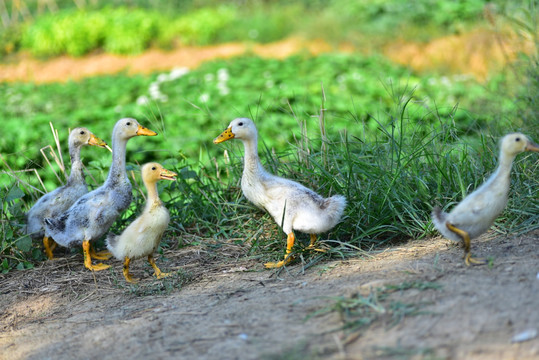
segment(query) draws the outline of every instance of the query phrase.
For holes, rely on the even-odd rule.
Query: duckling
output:
[[[514,160],[517,155],[525,151],[539,152],[539,145],[531,141],[524,135],[520,133],[511,133],[502,138],[498,168],[480,187],[466,197],[449,213],[444,212],[437,206],[433,207],[432,218],[436,229],[447,238],[454,241],[464,241],[465,265],[476,264],[483,264],[485,260],[472,258],[470,248],[470,240],[477,237],[488,230],[494,221],[507,205],[510,182],[510,171]]]
[[[56,246],[55,241],[45,234],[44,222],[44,218],[57,216],[66,210],[79,198],[88,192],[87,185],[85,181],[83,170],[83,166],[80,155],[81,148],[86,145],[102,147],[107,147],[106,143],[91,132],[86,128],[80,127],[72,130],[69,135],[68,141],[68,145],[71,164],[71,172],[66,184],[42,196],[30,210],[26,213],[27,225],[24,232],[35,239],[42,238],[46,255],[50,260],[55,259],[52,252]]]
[[[142,126],[133,118],[122,118],[115,124],[112,134],[112,143],[113,157],[108,176],[104,184],[100,187],[79,198],[69,209],[54,218],[45,218],[45,224],[46,232],[52,236],[59,245],[69,247],[82,244],[83,250],[85,267],[95,272],[106,269],[111,266],[100,263],[93,266],[91,259],[90,241],[95,241],[105,234],[120,214],[130,205],[132,198],[132,186],[127,176],[125,164],[126,148],[127,141],[132,137],[141,135],[148,136],[154,136],[158,134]]]
[[[314,248],[317,234],[325,232],[334,227],[340,220],[346,205],[346,198],[340,195],[324,198],[312,190],[294,181],[273,175],[266,171],[259,160],[257,145],[258,141],[258,133],[255,125],[251,119],[245,118],[237,118],[232,121],[227,129],[212,141],[216,144],[235,138],[242,141],[245,149],[244,168],[241,183],[242,191],[246,198],[260,208],[265,209],[282,228],[287,236],[287,246],[284,260],[277,262],[270,262],[265,264],[265,268],[278,268],[288,264],[292,259],[291,253],[295,240],[294,230],[310,234],[310,244],[308,248]]]
[[[131,260],[138,259],[147,255],[148,261],[154,270],[154,275],[159,279],[168,276],[168,273],[163,273],[157,266],[153,258],[153,254],[159,245],[162,236],[168,225],[170,217],[167,209],[163,204],[159,197],[157,189],[157,181],[162,180],[175,180],[177,174],[164,168],[158,163],[152,162],[142,166],[141,171],[143,182],[147,190],[148,196],[144,210],[138,218],[125,229],[121,235],[110,234],[107,238],[106,243],[109,250],[117,259],[124,260],[123,271],[124,276],[127,282],[133,283],[137,282],[129,272],[129,265]]]

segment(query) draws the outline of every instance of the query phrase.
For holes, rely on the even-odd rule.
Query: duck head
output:
[[[132,137],[137,136],[153,136],[157,135],[157,133],[140,125],[136,119],[130,118],[123,118],[118,121],[115,126],[113,132],[113,138],[117,137],[126,140]]]
[[[530,151],[539,152],[539,145],[528,139],[528,137],[520,133],[513,133],[507,135],[502,138],[501,143],[501,152],[510,156],[515,156],[522,152],[526,151]]]
[[[253,139],[251,138],[256,137],[257,131],[254,123],[251,119],[245,118],[237,118],[230,123],[229,127],[213,140],[214,143],[217,144],[234,138],[242,140]]]
[[[82,127],[74,128],[69,135],[69,145],[78,147],[87,145],[96,146],[104,148],[107,147],[106,142],[96,136],[86,128]]]
[[[141,170],[142,178],[145,183],[154,183],[160,180],[167,180],[174,181],[177,174],[164,168],[163,166],[155,162],[150,162],[152,163],[147,163],[142,166]]]

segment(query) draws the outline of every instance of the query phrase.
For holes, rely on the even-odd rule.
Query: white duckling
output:
[[[470,247],[470,240],[477,237],[488,230],[494,221],[503,210],[507,204],[510,185],[510,171],[515,158],[520,152],[531,151],[539,152],[539,145],[529,140],[525,135],[518,133],[512,133],[503,137],[501,141],[501,148],[498,168],[479,188],[467,196],[449,213],[443,212],[438,206],[434,207],[432,214],[433,223],[439,232],[447,238],[454,241],[464,241],[465,259],[466,265],[484,263],[483,259],[475,259],[471,256]]]
[[[115,125],[112,134],[112,142],[113,158],[107,179],[103,185],[81,197],[66,211],[54,218],[45,218],[46,232],[50,234],[60,246],[69,247],[82,244],[84,256],[84,264],[86,268],[96,271],[103,270],[111,266],[103,264],[92,265],[90,249],[90,241],[95,241],[107,232],[118,216],[130,205],[132,198],[132,187],[127,175],[125,166],[126,146],[128,140],[132,137],[142,135],[155,137],[156,133],[140,125],[135,119],[129,118],[120,119]],[[100,259],[96,254],[92,254],[96,258]]]
[[[124,230],[121,235],[110,234],[107,238],[107,247],[112,254],[118,259],[124,261],[123,272],[126,281],[133,283],[137,282],[129,272],[129,265],[131,260],[138,259],[147,256],[148,261],[154,270],[154,275],[159,279],[169,275],[162,272],[157,266],[153,258],[153,254],[156,250],[161,240],[163,233],[167,229],[170,218],[168,210],[163,204],[159,197],[157,187],[157,181],[162,180],[175,180],[176,173],[165,169],[159,164],[154,162],[143,165],[141,169],[142,179],[147,191],[148,196],[145,207],[141,215]]]
[[[80,127],[72,130],[69,135],[68,142],[68,146],[71,164],[71,172],[66,184],[42,196],[30,210],[26,213],[27,224],[25,232],[35,239],[42,238],[46,255],[51,261],[54,257],[52,252],[57,245],[45,232],[44,223],[44,219],[48,217],[56,217],[67,209],[79,198],[88,192],[87,185],[85,181],[80,153],[82,147],[88,145],[92,146],[107,147],[106,143],[91,132],[86,128]]]
[[[326,232],[335,226],[340,220],[346,205],[346,200],[344,196],[336,195],[328,198],[324,198],[312,190],[294,181],[276,176],[267,172],[263,167],[259,159],[257,146],[258,140],[258,134],[254,122],[247,118],[239,118],[232,121],[226,130],[212,141],[216,144],[235,138],[243,142],[245,151],[243,175],[241,181],[241,188],[246,198],[260,208],[265,209],[282,228],[287,235],[287,246],[284,260],[275,263],[271,262],[264,265],[268,268],[278,268],[287,264],[293,259],[290,255],[295,241],[294,230],[310,234],[310,244],[309,248],[313,248],[316,241],[316,234]]]

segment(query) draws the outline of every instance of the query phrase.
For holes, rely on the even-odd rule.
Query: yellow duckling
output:
[[[232,121],[226,130],[212,141],[216,144],[235,138],[243,142],[245,151],[243,175],[241,181],[242,190],[246,198],[260,208],[265,209],[282,228],[287,235],[287,246],[284,260],[275,263],[271,262],[264,265],[268,268],[278,268],[287,264],[293,259],[290,255],[295,241],[294,229],[311,235],[309,248],[313,248],[316,241],[316,234],[326,232],[335,226],[340,220],[346,205],[346,200],[344,196],[336,195],[328,198],[324,198],[312,190],[294,181],[276,176],[267,172],[260,162],[257,149],[258,133],[253,121],[247,118],[239,118]]]
[[[141,169],[142,179],[147,190],[148,196],[144,210],[140,216],[125,229],[120,236],[112,234],[107,237],[107,247],[112,254],[119,260],[124,260],[123,273],[126,281],[133,283],[137,282],[129,272],[129,265],[131,260],[141,258],[147,255],[148,261],[155,271],[154,274],[158,279],[170,275],[162,272],[157,266],[153,258],[153,254],[159,245],[161,238],[169,223],[169,212],[160,199],[157,190],[157,181],[162,180],[175,180],[176,173],[170,171],[165,169],[158,163],[146,163]]]
[[[112,162],[107,179],[103,185],[81,197],[67,210],[54,218],[45,218],[45,224],[46,232],[52,236],[59,245],[69,247],[82,244],[84,256],[84,264],[86,268],[95,271],[107,269],[110,265],[100,264],[92,265],[90,246],[90,241],[96,241],[107,232],[118,216],[130,205],[132,198],[132,187],[127,175],[125,164],[127,142],[130,138],[142,135],[155,137],[156,133],[140,125],[135,119],[125,118],[120,120],[115,124],[112,134]],[[102,259],[107,257],[99,257],[93,254],[95,258]]]
[[[48,217],[56,217],[70,207],[79,198],[88,192],[87,185],[85,181],[80,153],[82,147],[88,145],[92,146],[107,147],[106,143],[91,132],[86,128],[80,127],[72,130],[69,135],[68,142],[68,146],[71,164],[71,172],[66,184],[42,196],[26,214],[27,222],[25,233],[31,235],[33,239],[42,238],[47,257],[51,260],[54,258],[52,252],[57,245],[45,232],[44,219]]]
[[[483,259],[475,259],[471,256],[470,247],[470,240],[477,237],[489,229],[493,222],[503,210],[507,203],[510,184],[510,171],[515,158],[520,152],[531,151],[539,152],[539,145],[529,140],[524,134],[514,133],[503,137],[501,141],[501,148],[498,169],[479,188],[470,194],[463,200],[449,213],[443,212],[438,206],[434,207],[432,214],[433,223],[439,232],[447,238],[454,241],[464,241],[465,259],[466,265],[484,263]]]

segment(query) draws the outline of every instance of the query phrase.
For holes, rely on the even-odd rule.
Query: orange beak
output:
[[[236,134],[232,133],[231,126],[224,131],[217,137],[213,140],[214,144],[218,144],[225,141],[232,139],[236,136],[234,135]]]
[[[88,145],[96,146],[104,148],[107,147],[107,143],[98,137],[93,134],[90,134],[90,138],[88,142]]]
[[[527,151],[539,152],[539,146],[538,144],[531,141],[528,141],[528,142],[525,149]]]
[[[151,130],[144,127],[139,124],[138,129],[136,133],[137,136],[153,136],[157,135],[157,133]]]
[[[160,179],[166,180],[170,180],[173,181],[177,175],[177,174],[171,171],[164,169],[163,168],[160,174]]]

